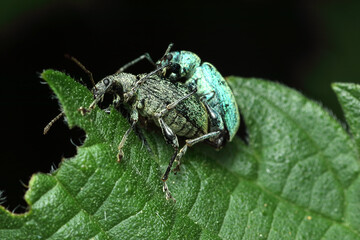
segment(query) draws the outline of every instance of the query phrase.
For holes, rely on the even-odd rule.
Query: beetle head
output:
[[[162,74],[168,78],[172,81],[177,80],[181,73],[181,67],[179,63],[176,62],[179,60],[175,59],[174,58],[174,54],[175,53],[171,52],[163,56],[160,60],[156,62],[156,66],[159,68],[163,67]]]
[[[119,74],[115,74],[107,76],[97,83],[93,89],[92,90],[94,97],[94,99],[98,99],[102,98],[106,94],[118,95],[123,101],[123,94],[129,92],[134,84],[137,80],[136,76],[132,74],[124,73],[117,73]]]

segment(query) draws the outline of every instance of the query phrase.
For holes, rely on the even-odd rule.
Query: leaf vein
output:
[[[267,234],[266,239],[268,239],[273,228],[274,221],[275,217],[274,216],[280,204],[280,201],[278,200],[275,208],[274,209],[272,215],[271,213],[272,217],[270,224],[269,232]]]
[[[191,217],[189,215],[198,199],[200,194],[202,181],[201,180],[200,176],[197,170],[197,169],[191,161],[190,160],[190,164],[193,166],[194,170],[195,174],[196,172],[196,176],[198,180],[199,183],[200,181],[200,185],[198,189],[196,198],[194,200],[192,204],[191,202],[191,207],[189,211],[186,213],[189,218],[191,219]]]
[[[55,175],[54,177],[58,183],[61,188],[66,192],[68,196],[72,198],[72,199],[79,209],[80,212],[80,210],[84,211],[85,214],[98,226],[101,232],[102,232],[109,238],[108,234],[107,234],[101,226],[99,222],[93,218],[93,216],[86,211],[81,205],[78,201],[68,190]]]
[[[137,215],[142,212],[145,208],[149,201],[151,201],[153,197],[151,197],[148,201],[144,202],[144,203],[141,209],[134,214],[132,214],[121,220],[120,222],[113,226],[109,229],[106,231],[110,232],[113,229],[119,225],[123,222]]]
[[[341,182],[333,168],[328,165],[329,162],[331,162],[324,154],[324,150],[320,148],[316,142],[306,130],[302,127],[286,112],[279,107],[274,103],[268,99],[265,95],[258,92],[257,91],[256,96],[259,97],[263,98],[268,105],[276,111],[278,112],[286,118],[291,123],[295,126],[302,132],[303,132],[306,137],[312,144],[317,150],[320,154],[322,160],[328,168],[331,173],[334,177],[335,180],[342,186]],[[251,92],[255,95],[255,90],[249,87],[243,86],[245,87]],[[344,198],[345,192],[344,194],[344,190],[342,187],[342,194]]]
[[[224,215],[220,226],[221,226],[217,234],[219,237],[219,235],[224,224],[225,219],[229,211],[230,205],[232,199],[232,195],[240,183],[240,180],[238,180],[238,182],[234,187],[229,195],[228,201],[227,208]]]

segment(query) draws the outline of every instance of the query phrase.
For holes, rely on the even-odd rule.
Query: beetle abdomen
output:
[[[158,77],[156,78],[149,78],[138,91],[137,98],[138,96],[138,101],[142,103],[142,105],[138,112],[144,117],[151,119],[158,125],[157,119],[153,116],[157,113],[165,109],[168,105],[189,94],[190,92],[188,88],[180,84],[175,84]],[[208,119],[206,110],[203,104],[194,96],[190,96],[182,101],[174,108],[170,110],[163,118],[165,122],[172,130],[177,135],[189,138],[196,137],[207,133],[208,127]]]

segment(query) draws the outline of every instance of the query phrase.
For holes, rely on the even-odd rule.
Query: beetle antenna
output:
[[[46,135],[49,130],[50,130],[51,126],[65,114],[63,110],[62,112],[61,112],[47,124],[43,131],[43,134]]]
[[[170,51],[174,44],[175,43],[170,43],[168,46],[168,47],[165,52],[163,57],[167,55]]]
[[[65,54],[64,56],[72,61],[76,64],[86,73],[87,73],[94,88],[97,90],[95,82],[93,78],[93,76],[91,72],[78,60],[74,57],[68,54]]]

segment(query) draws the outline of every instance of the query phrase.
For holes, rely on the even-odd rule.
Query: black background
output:
[[[319,1],[315,4],[311,1],[238,1],[237,5],[222,1],[212,2],[181,1],[153,2],[92,0],[94,1],[37,1],[37,4],[23,6],[19,0],[17,5],[9,3],[1,7],[2,11],[13,12],[6,18],[0,19],[0,65],[1,93],[0,97],[1,115],[1,133],[0,188],[6,197],[4,206],[21,213],[26,205],[22,197],[27,189],[20,183],[27,184],[32,174],[38,172],[49,172],[52,166],[56,167],[63,157],[69,157],[75,155],[75,148],[71,143],[70,139],[77,143],[84,134],[78,130],[69,130],[63,121],[57,122],[46,136],[42,135],[43,127],[59,113],[59,107],[47,85],[42,84],[39,75],[44,69],[52,68],[66,72],[75,77],[88,81],[87,75],[71,62],[62,57],[67,53],[78,58],[94,75],[96,80],[114,72],[122,65],[148,51],[155,60],[161,57],[170,42],[175,43],[174,50],[189,50],[198,54],[203,60],[213,63],[224,76],[231,75],[263,78],[283,83],[304,93],[340,113],[338,107],[327,103],[336,102],[335,96],[321,98],[321,91],[325,88],[330,91],[329,83],[322,85],[309,81],[311,73],[321,64],[321,57],[327,51],[331,51],[332,34],[327,13],[334,8],[335,1]],[[152,66],[145,61],[128,70],[135,73],[152,71]]]

